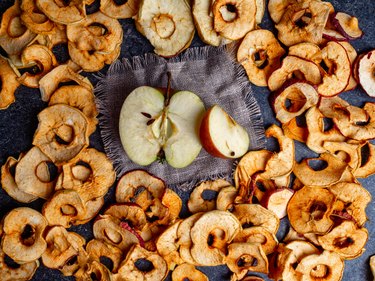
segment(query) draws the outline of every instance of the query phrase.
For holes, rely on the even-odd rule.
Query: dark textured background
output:
[[[39,90],[20,86],[16,93],[16,102],[7,109],[0,111],[0,165],[4,164],[8,156],[18,157],[19,154],[31,148],[33,134],[37,126],[37,115],[46,105],[40,98]],[[365,34],[361,39],[351,42],[358,52],[363,52],[375,47],[375,0],[333,0],[332,3],[337,11],[343,11],[351,14],[359,18],[360,25]],[[367,208],[369,220],[366,224],[369,234],[369,240],[367,244],[365,253],[359,258],[345,262],[345,268],[343,280],[349,281],[373,280],[368,264],[369,257],[375,253],[375,205],[372,201]],[[143,54],[152,51],[152,47],[143,36],[136,31],[132,20],[120,20],[124,31],[124,38],[120,57],[130,57]],[[259,103],[263,114],[265,127],[277,122],[268,102],[269,91],[265,88],[254,87],[255,96]],[[44,201],[38,200],[30,204],[21,204],[12,200],[1,188],[0,193],[0,214],[1,218],[7,211],[19,206],[29,206],[40,211]],[[63,277],[59,271],[47,269],[41,265],[32,280],[74,280],[70,277]],[[199,268],[209,276],[210,280],[229,280],[230,274],[225,265],[214,268],[206,267]],[[340,96],[354,105],[362,106],[365,101],[375,101],[367,96],[360,88]],[[88,240],[93,238],[92,231],[92,223],[69,229],[82,235]],[[297,160],[310,156],[315,156],[305,146],[297,142],[296,146],[297,152]],[[103,147],[98,129],[90,138],[90,145],[102,151]],[[375,196],[375,176],[359,181]],[[275,31],[267,12],[260,27]],[[13,0],[0,0],[0,15],[13,4]],[[106,196],[106,205],[114,201],[113,187]],[[284,218],[278,238],[282,238],[287,226],[287,222]],[[203,44],[196,35],[191,46],[202,46]],[[86,74],[95,86],[96,80],[92,74]],[[89,13],[96,10],[95,4],[87,8]],[[59,57],[64,58],[64,48],[58,51]],[[267,148],[271,149],[273,145],[269,143]],[[105,73],[106,68],[100,71]],[[187,196],[183,198],[186,203]]]

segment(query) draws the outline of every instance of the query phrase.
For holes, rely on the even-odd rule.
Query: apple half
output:
[[[160,158],[165,158],[169,165],[175,168],[182,168],[188,166],[198,155],[202,147],[199,139],[198,132],[201,121],[205,112],[205,108],[201,99],[194,93],[187,91],[180,91],[173,94],[170,98],[165,96],[162,90],[146,86],[141,86],[132,91],[125,100],[120,113],[119,130],[121,141],[124,149],[130,159],[137,164],[144,166],[148,165]]]
[[[244,155],[248,150],[250,142],[249,136],[246,130],[240,125],[227,113],[219,105],[213,105],[206,113],[203,118],[200,128],[200,140],[205,150],[213,156],[223,158],[238,158]]]

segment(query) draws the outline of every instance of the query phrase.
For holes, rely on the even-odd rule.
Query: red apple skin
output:
[[[208,110],[207,110],[201,122],[199,133],[200,140],[203,147],[209,154],[215,157],[226,159],[229,159],[219,151],[214,144],[209,132],[209,122],[210,114],[212,111],[213,107],[212,107]]]

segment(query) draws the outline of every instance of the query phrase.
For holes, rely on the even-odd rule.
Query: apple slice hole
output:
[[[285,100],[284,107],[285,110],[292,113],[298,112],[306,104],[307,100],[306,96],[298,90],[296,90],[288,94],[288,95]]]
[[[203,199],[207,201],[211,201],[216,200],[217,196],[218,196],[218,192],[213,190],[204,190],[201,195],[202,199]]]
[[[238,259],[237,264],[238,267],[256,267],[258,264],[258,259],[248,254],[245,254]]]
[[[334,123],[332,119],[330,118],[324,117],[323,120],[323,131],[326,132],[330,130],[334,127]]]
[[[327,161],[316,159],[309,159],[307,162],[308,166],[315,171],[321,171],[327,168],[328,166],[328,165]]]
[[[114,267],[114,263],[109,257],[105,256],[100,256],[99,261],[100,259],[100,263],[104,265],[104,266],[109,269],[108,270],[112,272],[112,271]]]
[[[11,269],[16,269],[20,268],[21,265],[17,263],[11,258],[7,255],[5,255],[4,258],[4,263]]]
[[[242,224],[242,228],[244,229],[249,228],[254,226],[254,224],[250,222],[244,222],[246,223]]]
[[[290,79],[305,80],[307,80],[303,72],[299,70],[296,70],[292,72]]]
[[[141,259],[136,260],[134,264],[137,269],[142,272],[146,273],[151,271],[154,270],[154,266],[152,262],[144,258],[139,258]]]
[[[292,19],[295,25],[301,29],[306,27],[309,25],[312,18],[312,13],[307,9],[303,10],[298,11],[294,14]]]
[[[268,139],[267,137],[267,143],[269,147],[272,147],[272,151],[276,152],[280,152],[280,145],[277,139],[278,138],[273,137],[269,137]]]
[[[327,207],[325,203],[319,201],[315,201],[310,207],[309,211],[311,216],[313,220],[318,221],[322,219],[323,219],[324,215],[327,210]]]
[[[367,143],[361,147],[361,163],[360,167],[362,167],[366,164],[368,163],[370,156],[370,147],[368,143]]]

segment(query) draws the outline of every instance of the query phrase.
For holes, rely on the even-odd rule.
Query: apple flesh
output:
[[[159,158],[165,158],[169,165],[176,168],[182,168],[188,166],[198,155],[202,147],[198,135],[199,126],[205,112],[205,108],[201,99],[193,93],[188,91],[180,91],[173,94],[170,98],[166,98],[162,90],[146,86],[142,86],[137,88],[129,94],[125,100],[120,113],[119,129],[121,141],[125,151],[130,159],[137,164],[144,166],[151,164]]]
[[[213,156],[223,158],[238,158],[244,155],[248,151],[250,140],[247,131],[240,125],[218,105],[215,105],[209,109],[204,116],[200,128],[200,140],[205,150]]]

